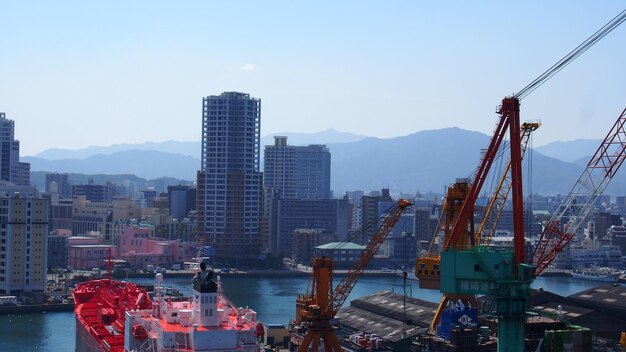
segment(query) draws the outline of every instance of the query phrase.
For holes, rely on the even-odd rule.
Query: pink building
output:
[[[195,255],[196,244],[192,243],[184,243],[177,240],[163,240],[149,237],[151,229],[138,227],[131,227],[123,230],[119,240],[119,258],[127,261],[131,268],[146,269],[150,264],[156,267],[169,268],[174,264],[192,260]]]
[[[105,259],[117,257],[117,248],[111,245],[89,244],[74,244],[69,247],[69,266],[74,269],[83,270],[90,270],[93,268],[102,268]]]

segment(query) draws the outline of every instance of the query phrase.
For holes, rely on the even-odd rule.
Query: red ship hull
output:
[[[132,283],[103,279],[86,282],[78,285],[73,292],[75,302],[76,332],[76,352],[124,352],[124,328],[125,314],[126,310],[151,309],[152,303],[146,290]]]

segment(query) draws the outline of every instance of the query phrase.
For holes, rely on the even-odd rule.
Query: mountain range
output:
[[[200,141],[166,141],[164,142],[147,142],[139,144],[116,144],[109,146],[92,146],[75,150],[54,148],[48,149],[33,156],[40,159],[53,160],[76,159],[83,160],[101,154],[106,155],[133,150],[146,151],[155,151],[178,154],[200,159],[201,144]],[[337,131],[333,129],[328,129],[323,131],[315,133],[300,133],[282,132],[264,136],[261,139],[261,146],[274,144],[274,136],[288,136],[288,143],[292,145],[326,144],[333,143],[342,143],[355,142],[368,137],[350,133]]]
[[[313,134],[278,133],[263,137],[261,145],[272,145],[274,135],[288,135],[288,143],[293,145],[326,144],[331,152],[331,186],[336,195],[348,190],[375,190],[388,187],[394,192],[444,192],[444,187],[458,178],[469,177],[476,168],[480,159],[481,150],[487,147],[490,137],[481,133],[455,128],[444,129],[423,131],[400,137],[386,139],[367,137],[331,130]],[[91,147],[73,151],[49,149],[33,157],[22,157],[23,162],[31,162],[31,171],[95,174],[132,174],[149,180],[165,176],[194,181],[200,164],[199,157],[200,143],[168,141],[163,143],[120,144],[109,147]],[[578,140],[569,142],[557,142],[527,151],[527,159],[532,158],[532,164],[524,163],[525,191],[546,194],[567,193],[582,171],[587,160],[601,141]],[[622,194],[626,183],[626,177],[618,173],[606,191],[613,194]]]

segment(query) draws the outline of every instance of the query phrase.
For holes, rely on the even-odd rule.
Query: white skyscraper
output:
[[[197,211],[198,239],[206,244],[214,247],[217,260],[224,264],[228,263],[235,264],[242,258],[253,258],[259,251],[259,229],[261,176],[259,172],[260,152],[260,128],[261,100],[252,98],[249,94],[234,92],[226,92],[216,96],[209,96],[203,99],[201,168],[197,177]]]

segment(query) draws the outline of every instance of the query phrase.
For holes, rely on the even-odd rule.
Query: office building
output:
[[[347,200],[331,199],[275,199],[272,203],[271,217],[269,226],[270,230],[269,246],[271,252],[277,254],[281,253],[286,257],[291,257],[293,248],[293,234],[296,229],[313,229],[318,230],[323,234],[330,234],[334,235],[336,240],[343,241],[347,239],[349,219],[351,215],[349,209]]]
[[[54,193],[55,190],[61,199],[67,199],[72,197],[72,191],[70,183],[69,184],[68,174],[51,173],[45,175],[45,193]]]
[[[252,260],[259,251],[259,233],[261,190],[262,180],[259,168],[260,158],[260,133],[261,101],[243,93],[233,92],[226,92],[216,96],[207,96],[203,100],[201,167],[197,176],[197,210],[198,240],[215,248],[216,259],[225,264],[237,265],[240,259],[247,258]]]
[[[382,189],[381,194],[374,194],[361,197],[361,219],[363,231],[360,234],[359,238],[355,239],[357,241],[362,244],[367,244],[376,231],[378,226],[379,210],[379,202],[388,202],[390,205],[393,200],[390,196],[389,189]]]
[[[19,154],[20,146],[19,141],[14,139],[14,121],[6,118],[6,114],[0,111],[0,179],[6,181],[10,182],[16,185],[26,186],[30,185],[30,163],[21,163],[19,160]]]
[[[109,203],[91,202],[86,200],[84,196],[74,198],[72,221],[72,231],[73,235],[85,235],[90,232],[99,232],[103,242],[107,243],[111,243],[113,239],[111,238],[113,222],[113,205]]]
[[[73,201],[66,199],[58,202],[58,204],[50,204],[49,227],[50,231],[65,229],[69,230],[73,230]]]
[[[88,184],[84,185],[71,185],[72,193],[72,197],[84,196],[88,201],[102,203],[106,202],[110,202],[114,199],[112,198],[117,195],[117,191],[116,186],[110,183],[107,183],[103,185],[94,184],[92,179]]]
[[[434,228],[431,228],[431,207],[417,207],[415,210],[415,236],[418,242],[421,241],[430,241],[434,234]]]
[[[188,217],[189,212],[196,209],[196,189],[189,186],[176,185],[178,186],[168,186],[168,201],[169,215],[176,219],[181,220]]]
[[[47,260],[47,267],[51,269],[56,268],[64,269],[67,268],[69,261],[68,262],[69,246],[69,238],[71,235],[71,231],[66,230],[64,231],[52,231],[48,237]]]
[[[48,201],[37,197],[26,197],[18,193],[8,194],[4,192],[0,198],[0,293],[8,295],[23,292],[44,291],[46,281],[47,247],[48,221]]]

